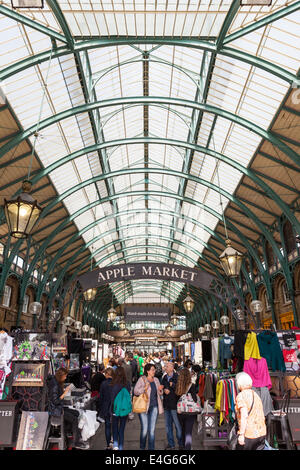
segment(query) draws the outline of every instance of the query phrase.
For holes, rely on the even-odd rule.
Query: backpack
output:
[[[163,373],[162,366],[161,362],[155,362],[155,367],[156,371],[155,373],[155,377],[160,378],[162,377]]]
[[[132,412],[132,406],[130,393],[128,391],[124,386],[119,393],[117,395],[114,401],[113,410],[113,414],[120,417],[124,417],[128,415]]]

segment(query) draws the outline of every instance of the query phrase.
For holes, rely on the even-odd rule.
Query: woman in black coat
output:
[[[86,444],[81,440],[81,434],[78,425],[78,420],[79,412],[76,410],[68,408],[63,405],[63,400],[69,390],[70,386],[64,390],[64,383],[67,377],[68,373],[68,369],[64,368],[59,368],[56,372],[54,376],[47,376],[48,400],[48,411],[50,416],[61,416],[63,413],[64,419],[65,424],[71,424],[72,428],[74,446],[73,447],[81,449],[87,449],[90,447]]]
[[[99,414],[100,418],[105,419],[105,433],[107,445],[106,450],[112,449],[111,439],[112,435],[112,428],[111,418],[112,396],[112,388],[111,383],[114,376],[114,369],[110,367],[104,371],[104,375],[106,379],[102,383],[100,387],[98,406]]]

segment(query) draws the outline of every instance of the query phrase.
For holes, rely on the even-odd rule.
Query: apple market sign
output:
[[[205,290],[209,290],[210,285],[214,278],[213,276],[197,268],[190,268],[182,266],[157,263],[131,263],[133,264],[114,265],[101,268],[88,272],[78,277],[78,280],[81,286],[84,291],[90,288],[98,287],[105,284],[123,281],[129,281],[139,279],[154,279],[159,280],[174,281],[192,285]]]

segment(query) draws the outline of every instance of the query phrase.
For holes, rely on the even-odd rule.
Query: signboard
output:
[[[200,287],[205,290],[208,290],[214,278],[213,276],[199,269],[186,267],[182,266],[159,263],[131,263],[133,264],[121,265],[114,265],[90,271],[78,277],[78,280],[84,291],[90,288],[98,287],[105,284],[127,280],[146,279],[152,279],[172,281],[195,285],[196,287]]]
[[[153,334],[161,336],[162,335],[164,335],[165,331],[166,330],[152,329],[134,329],[136,330],[131,330],[130,333],[131,336],[135,336],[149,334],[153,335]]]
[[[3,447],[12,445],[15,438],[15,428],[17,416],[17,401],[0,401],[0,447],[4,446]]]
[[[131,307],[129,306],[124,308],[124,317],[126,322],[135,321],[162,321],[169,322],[170,309],[165,307],[139,307],[133,306]]]

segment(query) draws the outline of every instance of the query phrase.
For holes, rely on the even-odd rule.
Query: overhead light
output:
[[[117,315],[116,311],[113,307],[113,305],[110,306],[112,307],[108,310],[107,315],[108,315],[107,317],[107,321],[114,321],[116,319]]]
[[[29,193],[31,191],[32,185],[30,181],[26,180],[22,182],[22,191],[20,195],[8,201],[4,198],[4,210],[9,231],[11,236],[20,239],[27,238],[40,216],[42,209]]]
[[[272,4],[272,0],[240,0],[240,6],[271,6]]]
[[[90,288],[83,292],[84,298],[87,302],[93,301],[95,298],[97,293],[97,289],[95,288]]]
[[[230,239],[226,239],[225,244],[226,242],[226,248],[219,258],[222,267],[225,273],[229,278],[233,278],[238,276],[240,272],[243,256],[243,255],[233,248],[232,248]]]
[[[64,320],[65,327],[66,326],[71,326],[74,320],[73,319],[71,316],[67,316]]]
[[[195,302],[189,294],[189,292],[188,291],[187,297],[183,300],[183,304],[184,308],[187,313],[191,313],[193,310]]]
[[[92,337],[95,333],[95,328],[93,327],[91,327],[89,331],[89,332]]]
[[[218,329],[219,327],[220,326],[218,321],[216,320],[215,319],[212,323],[212,328],[214,329]]]
[[[176,326],[178,323],[178,318],[176,314],[173,314],[171,317],[171,322],[173,326]]]
[[[11,0],[12,8],[17,9],[22,8],[31,9],[29,8],[36,9],[40,8],[39,9],[44,7],[44,1],[42,0]]]
[[[202,325],[201,327],[199,327],[198,331],[200,334],[204,334],[205,333],[205,329]]]
[[[77,330],[81,330],[82,326],[82,323],[80,321],[76,321],[74,325],[75,329]]]
[[[166,330],[169,334],[172,330],[172,325],[169,323],[166,327]]]
[[[55,309],[51,310],[51,311],[49,315],[49,321],[50,323],[54,323],[58,321],[60,317],[61,313],[60,310],[56,309]]]
[[[229,323],[229,317],[227,315],[223,315],[222,317],[221,315],[220,321],[222,325],[228,325]]]
[[[88,333],[90,328],[89,325],[86,324],[82,326],[82,330],[84,333]]]
[[[211,325],[210,324],[206,324],[204,325],[205,331],[209,332],[210,330],[211,332]]]
[[[42,311],[42,304],[39,302],[31,302],[29,306],[29,313],[32,315],[39,317]]]
[[[262,301],[258,300],[254,300],[250,303],[250,307],[253,313],[258,313],[262,312],[263,308],[263,304]]]
[[[120,321],[119,326],[120,330],[124,330],[126,328],[126,324],[123,317],[122,317]]]

